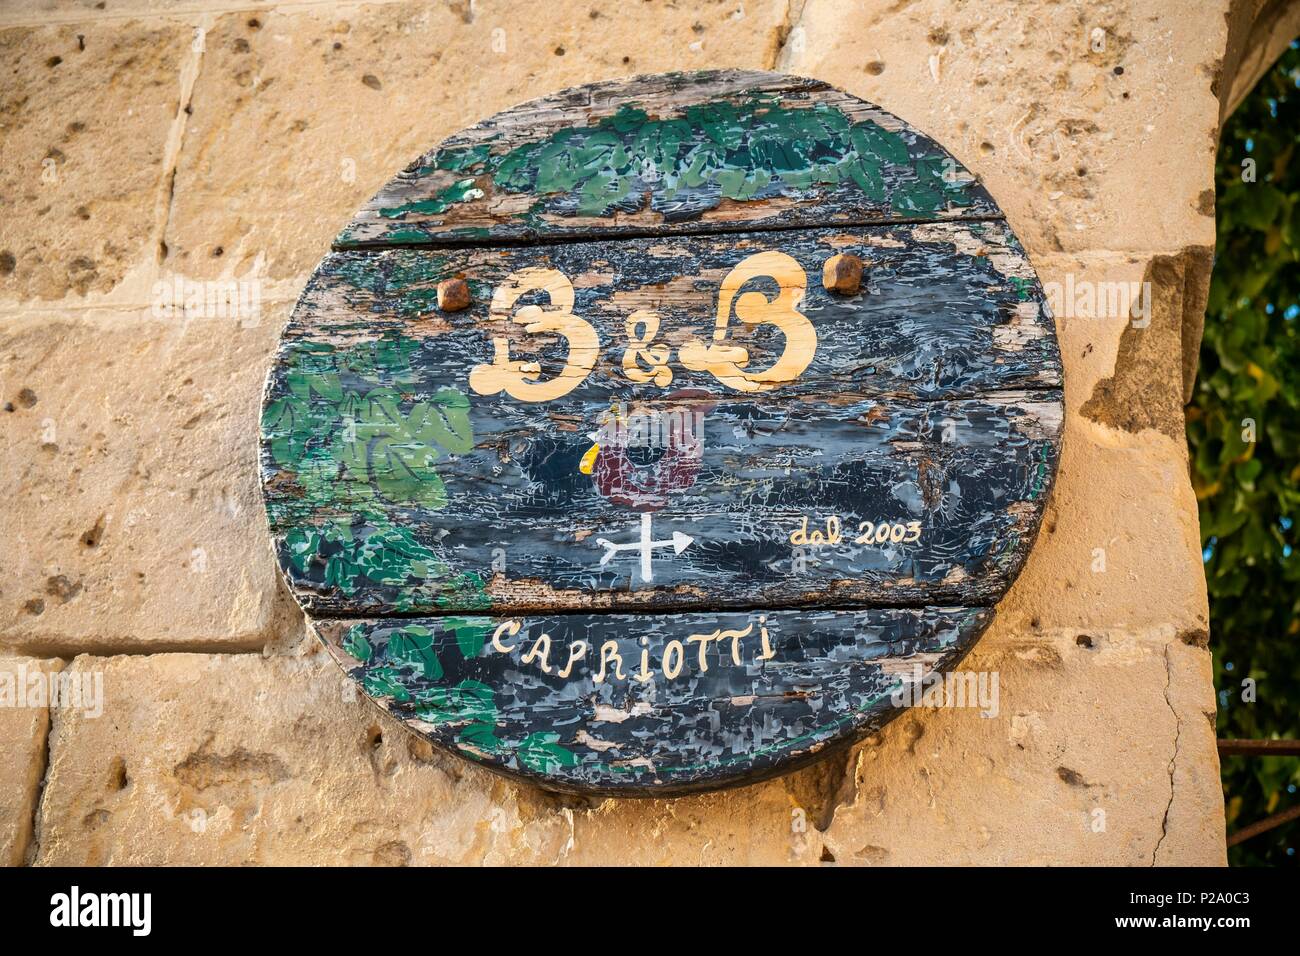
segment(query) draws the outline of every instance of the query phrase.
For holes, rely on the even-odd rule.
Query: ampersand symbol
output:
[[[659,329],[660,317],[652,311],[638,310],[628,317],[625,329],[630,345],[624,353],[622,364],[623,371],[629,380],[638,383],[652,382],[661,388],[669,385],[673,378],[673,371],[668,365],[672,350],[666,345],[651,345]],[[641,359],[649,366],[649,370],[641,368]]]

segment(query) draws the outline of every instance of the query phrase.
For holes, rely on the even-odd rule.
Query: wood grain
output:
[[[799,398],[680,401],[657,407],[658,414],[701,412],[700,464],[690,483],[652,501],[655,539],[683,532],[696,540],[687,550],[654,556],[652,583],[643,580],[631,555],[601,566],[602,541],[629,542],[638,539],[640,514],[609,496],[579,468],[604,406],[567,406],[561,411],[505,403],[472,412],[475,446],[466,454],[449,457],[438,472],[453,507],[423,511],[410,500],[387,504],[392,521],[410,524],[413,541],[445,565],[447,586],[430,593],[424,579],[398,585],[358,577],[349,589],[328,583],[328,554],[297,567],[285,547],[287,531],[351,520],[370,492],[339,481],[306,514],[272,526],[286,572],[299,600],[313,612],[327,614],[462,611],[485,607],[501,612],[633,607],[680,608],[921,605],[939,602],[992,605],[1014,578],[1029,549],[1055,466],[1060,427],[1059,392],[1008,393],[948,402],[866,401],[819,405]],[[857,543],[862,522],[920,522],[919,538],[913,543]],[[799,547],[790,538],[802,527],[824,531],[828,517],[840,522],[842,540]],[[271,499],[298,493],[268,460],[266,488]],[[646,457],[663,461],[664,449],[651,449]]]
[[[779,394],[818,396],[850,394],[938,398],[972,396],[988,390],[1060,388],[1061,372],[1052,319],[1031,265],[1004,223],[946,223],[936,224],[566,244],[497,249],[350,251],[328,255],[309,283],[285,333],[281,366],[298,338],[344,346],[395,334],[422,339],[420,363],[430,383],[465,385],[470,367],[492,359],[491,336],[509,337],[513,353],[539,360],[544,378],[555,376],[567,358],[555,336],[533,336],[490,308],[492,293],[511,273],[528,268],[556,269],[576,287],[574,313],[594,326],[602,346],[594,374],[569,397],[595,401],[626,400],[664,393],[627,379],[623,364],[628,316],[646,310],[659,315],[658,340],[674,350],[712,335],[720,284],[738,262],[755,253],[776,248],[799,263],[809,280],[800,308],[817,329],[817,353],[811,365]],[[844,251],[861,256],[868,266],[860,294],[846,298],[826,291],[817,280],[826,259]],[[750,350],[754,367],[769,365],[785,344],[769,325],[750,330],[733,323],[732,340]],[[465,275],[476,294],[473,306],[461,312],[439,313],[435,306],[437,284],[450,275]],[[714,376],[686,368],[673,356],[671,389],[720,390]],[[771,295],[775,284],[753,281],[748,287]]]
[[[938,608],[627,615],[574,615],[519,618],[442,617],[402,620],[322,621],[317,627],[331,653],[376,703],[431,741],[492,769],[540,782],[549,788],[612,795],[676,794],[755,780],[802,765],[829,746],[871,732],[897,710],[903,686],[910,683],[918,695],[929,687],[923,675],[951,668],[991,616],[987,609]],[[987,683],[981,705],[978,681],[963,680],[964,707],[992,706]]]
[[[341,233],[335,246],[527,242],[565,236],[604,237],[998,216],[998,211],[984,189],[946,150],[887,112],[816,81],[760,72],[714,71],[635,78],[565,91],[505,111],[440,143],[388,183]]]
[[[341,233],[295,306],[266,384],[261,423],[262,486],[275,549],[289,585],[330,652],[367,696],[425,739],[489,768],[557,790],[625,796],[683,793],[763,779],[859,739],[919,700],[973,645],[1022,567],[1039,529],[1059,458],[1063,407],[1061,364],[1052,320],[1038,277],[993,200],[947,151],[887,112],[816,81],[744,70],[634,78],[567,90],[503,112],[447,139],[393,178]],[[996,675],[949,675],[935,703],[997,711]]]

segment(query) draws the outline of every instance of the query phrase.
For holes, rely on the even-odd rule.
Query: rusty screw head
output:
[[[461,278],[452,278],[440,282],[437,287],[437,305],[440,310],[450,312],[463,310],[471,304],[471,293],[467,282]]]
[[[852,254],[837,254],[826,260],[823,270],[822,281],[824,288],[828,291],[844,295],[856,295],[860,289],[864,265],[862,259]]]

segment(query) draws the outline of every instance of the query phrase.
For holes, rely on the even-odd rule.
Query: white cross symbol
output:
[[[640,550],[640,572],[643,582],[649,583],[653,581],[651,562],[652,549],[672,546],[676,555],[681,553],[693,542],[694,538],[681,532],[674,532],[671,539],[652,540],[652,514],[643,512],[641,519],[639,540],[618,544],[603,538],[598,538],[596,543],[606,549],[598,565],[602,567],[609,563],[617,552],[627,550]]]

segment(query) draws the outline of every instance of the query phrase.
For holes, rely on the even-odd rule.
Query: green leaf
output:
[[[279,466],[291,466],[301,457],[311,436],[306,402],[291,393],[267,403],[262,412],[261,427],[264,440],[269,439],[272,457]]]
[[[896,188],[891,196],[891,207],[894,212],[901,214],[910,214],[919,213],[927,215],[934,213],[944,201],[942,193],[920,182],[904,183]]]
[[[850,133],[852,145],[859,156],[865,159],[869,157],[879,162],[885,162],[902,166],[909,166],[911,161],[907,145],[899,134],[889,131],[870,121],[864,121],[853,126]]]
[[[459,742],[473,747],[477,749],[490,752],[499,750],[502,745],[495,733],[495,725],[491,723],[476,722],[468,725],[457,737]]]
[[[486,618],[446,617],[441,619],[442,626],[455,634],[458,648],[463,658],[470,659],[478,656],[493,628],[492,621]]]
[[[432,633],[428,628],[417,625],[410,625],[393,632],[389,637],[385,653],[387,659],[417,667],[425,679],[436,680],[442,677],[443,670],[434,650]]]
[[[362,687],[367,695],[374,698],[387,698],[400,702],[409,702],[412,697],[404,682],[404,676],[399,669],[387,666],[367,668],[362,679]]]
[[[285,377],[286,385],[291,393],[301,400],[306,401],[316,398],[329,402],[338,402],[342,396],[342,388],[338,373],[331,367],[320,367],[320,362],[313,362],[314,367],[296,369],[288,372]]]
[[[430,446],[414,440],[385,437],[373,440],[367,450],[370,476],[380,493],[395,504],[418,504],[431,509],[441,509],[446,503],[446,493],[443,483],[434,468],[439,456],[438,452]]]
[[[859,161],[850,165],[848,169],[850,176],[863,192],[868,199],[875,201],[883,200],[885,193],[884,182],[881,173],[879,163],[872,157],[862,157]]]
[[[436,393],[431,403],[418,405],[413,409],[410,418],[412,435],[427,445],[438,445],[451,454],[467,454],[473,450],[474,443],[470,418],[470,402],[464,394],[454,389],[443,389]]]
[[[454,687],[436,689],[418,710],[418,716],[431,723],[436,724],[468,722],[495,725],[497,716],[493,690],[483,683],[471,680],[464,680]]]
[[[522,741],[517,751],[518,759],[523,766],[537,773],[544,774],[554,774],[565,768],[577,766],[578,760],[576,754],[558,744],[559,734],[551,732],[539,732],[530,735]]]
[[[344,650],[352,657],[364,663],[370,660],[372,655],[372,648],[365,635],[365,625],[358,624],[350,628],[342,644]]]

